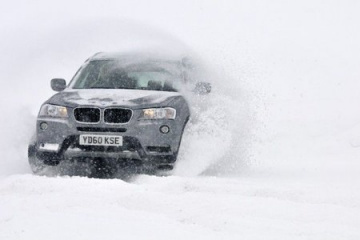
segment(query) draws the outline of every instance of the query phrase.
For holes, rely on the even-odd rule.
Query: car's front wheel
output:
[[[35,145],[29,145],[28,148],[28,159],[30,167],[33,173],[38,175],[39,174],[43,171],[46,166],[43,161],[38,159],[36,156],[36,150]]]
[[[58,164],[59,162],[52,161],[46,162],[45,162],[37,157],[37,153],[35,145],[31,144],[28,147],[28,159],[30,167],[33,173],[37,175],[42,175],[44,172],[46,168],[50,168],[53,166],[59,165]]]

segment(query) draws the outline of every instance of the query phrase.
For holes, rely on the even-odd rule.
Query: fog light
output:
[[[46,122],[42,122],[40,125],[40,129],[43,130],[47,130],[48,128],[48,124]]]
[[[165,125],[160,127],[160,132],[164,134],[169,133],[170,129],[168,126]]]
[[[45,151],[49,151],[56,152],[58,151],[60,146],[59,144],[43,143],[41,145],[40,143],[39,150]]]

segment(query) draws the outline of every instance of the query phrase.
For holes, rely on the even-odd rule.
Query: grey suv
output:
[[[35,135],[28,148],[29,163],[33,172],[38,173],[46,166],[54,166],[65,160],[90,161],[97,159],[120,163],[126,160],[136,160],[147,166],[172,168],[176,160],[185,126],[190,116],[189,105],[180,92],[191,90],[199,94],[209,93],[211,89],[210,84],[201,82],[193,82],[189,73],[192,68],[185,59],[175,60],[169,60],[165,58],[155,58],[148,55],[134,54],[98,53],[86,61],[77,72],[68,86],[64,79],[51,79],[51,86],[53,90],[59,92],[53,96],[42,105],[38,116]]]

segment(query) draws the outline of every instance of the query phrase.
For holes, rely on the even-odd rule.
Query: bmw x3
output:
[[[125,160],[136,160],[147,166],[158,167],[166,166],[172,168],[176,161],[184,129],[190,117],[189,105],[182,93],[186,91],[201,94],[209,93],[211,89],[210,83],[198,82],[191,78],[191,73],[194,69],[187,58],[177,60],[152,57],[148,55],[134,54],[98,53],[87,60],[79,69],[68,85],[64,79],[51,79],[51,88],[58,93],[54,95],[42,105],[38,115],[36,126],[36,133],[29,145],[28,152],[29,163],[33,172],[38,174],[45,166],[55,166],[64,161],[90,161],[96,159],[104,159],[116,162],[121,162]]]

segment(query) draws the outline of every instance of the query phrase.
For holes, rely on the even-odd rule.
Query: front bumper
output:
[[[133,118],[127,124],[111,125],[102,123],[96,124],[85,124],[77,122],[70,115],[69,119],[38,118],[37,123],[37,130],[36,139],[33,144],[35,148],[36,157],[44,161],[56,161],[80,159],[102,158],[113,159],[137,159],[145,162],[161,164],[171,163],[175,162],[186,120],[180,118],[173,120],[140,120]],[[117,135],[123,137],[123,145],[119,147],[93,146],[83,146],[79,144],[79,137],[81,134],[104,135]],[[165,134],[160,132],[160,127],[165,125],[170,127],[170,131]],[[47,129],[43,130],[39,127],[43,123],[47,123]]]

